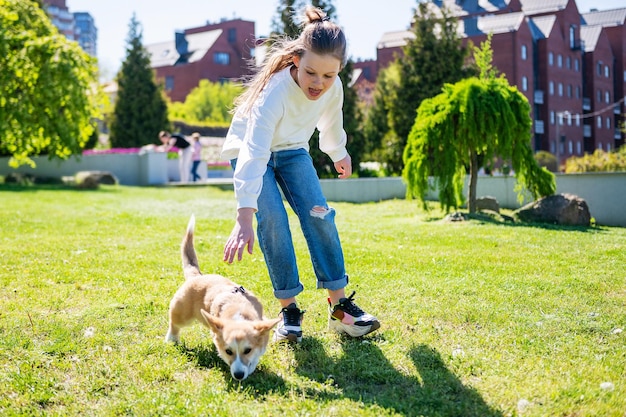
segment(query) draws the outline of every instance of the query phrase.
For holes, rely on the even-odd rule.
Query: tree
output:
[[[110,142],[112,147],[138,147],[155,141],[160,130],[164,130],[169,128],[166,103],[160,87],[155,83],[154,74],[150,66],[150,56],[142,44],[142,33],[140,24],[134,14],[131,19],[127,41],[126,57],[117,76],[118,90],[118,95],[111,124]]]
[[[76,42],[68,40],[58,32],[37,2],[32,0],[0,0],[0,154],[12,156],[9,163],[13,168],[27,163],[34,166],[31,156],[46,154],[51,158],[57,157],[64,159],[80,152],[94,130],[92,118],[98,116],[98,107],[100,96],[96,87],[97,71],[95,60],[82,50]]]
[[[400,78],[400,68],[399,61],[397,60],[379,72],[376,81],[373,98],[374,102],[368,112],[363,128],[364,143],[366,143],[365,152],[368,156],[369,160],[382,162],[394,160],[398,158],[396,154],[403,151],[396,134],[390,127],[389,116],[389,109],[395,100],[396,94],[399,88]],[[382,170],[387,171],[385,163]]]
[[[403,48],[403,56],[398,62],[400,75],[397,89],[391,98],[387,100],[386,111],[388,115],[389,130],[385,136],[387,140],[380,144],[386,158],[382,161],[390,174],[401,174],[403,165],[402,154],[415,119],[417,109],[423,100],[439,94],[444,83],[453,83],[476,73],[473,68],[466,66],[468,51],[462,44],[457,32],[457,19],[442,8],[440,15],[434,13],[430,2],[421,2],[415,12],[411,30],[414,35]]]
[[[177,102],[169,104],[170,118],[177,119],[193,124],[198,123],[229,124],[232,118],[231,111],[234,99],[241,93],[241,85],[228,82],[220,83],[214,83],[207,80],[201,80],[198,86],[193,89],[187,96],[184,103]]]
[[[490,160],[496,156],[510,161],[518,184],[516,188],[519,194],[524,186],[535,198],[554,194],[556,187],[554,175],[544,168],[539,167],[535,160],[530,146],[531,128],[530,106],[527,99],[516,88],[509,85],[504,76],[496,77],[491,64],[491,49],[489,40],[482,45],[482,49],[475,48],[475,58],[480,69],[480,77],[472,77],[453,84],[445,85],[442,93],[430,99],[424,100],[420,106],[403,155],[405,166],[402,174],[407,184],[407,198],[416,197],[425,203],[425,195],[429,187],[429,177],[433,176],[439,189],[439,199],[445,210],[459,207],[463,201],[462,193],[468,165],[470,175],[468,205],[470,213],[475,213],[477,174],[480,167],[479,158]]]

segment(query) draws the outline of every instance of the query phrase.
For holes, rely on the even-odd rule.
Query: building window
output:
[[[528,80],[526,76],[523,76],[522,79],[522,91],[527,91],[528,89]]]
[[[229,27],[227,36],[228,38],[228,42],[231,43],[235,43],[237,40],[237,33],[236,28],[230,28]]]
[[[624,81],[625,83],[626,81],[626,70],[625,70],[623,75]]]
[[[561,54],[558,54],[557,57],[557,66],[560,68],[562,68],[563,64],[563,58]]]
[[[570,49],[574,49],[576,45],[575,44],[575,30],[576,26],[575,25],[571,25],[569,29],[569,41]]]
[[[597,102],[600,103],[602,102],[602,94],[601,90],[597,90]]]
[[[214,55],[214,63],[221,65],[229,65],[230,63],[230,56],[228,53],[220,52],[215,52]]]
[[[569,127],[570,126],[572,125],[572,114],[568,112],[567,115],[567,121],[568,119],[567,123]]]
[[[578,114],[577,113],[575,118],[576,120],[576,126],[579,127],[580,125],[580,115]]]
[[[568,141],[568,153],[571,155],[573,152],[573,145],[572,141]]]
[[[605,93],[605,101],[607,104],[610,103],[610,93],[611,92],[607,91]]]
[[[550,95],[554,95],[554,82],[550,81],[549,84],[549,93]]]
[[[610,77],[610,73],[609,66],[607,65],[605,66],[604,67],[604,74],[606,78],[609,78]]]
[[[172,91],[174,88],[174,77],[172,76],[166,76],[165,79],[165,91]]]
[[[574,68],[577,73],[580,69],[580,65],[579,60],[577,57],[574,61]],[[625,74],[625,82],[626,80],[626,72]]]
[[[581,98],[581,93],[580,86],[576,86],[576,98],[579,99]]]
[[[611,121],[610,117],[606,117],[605,122],[606,129],[610,129],[611,127]]]
[[[577,153],[579,156],[582,153],[581,144],[580,140],[579,142],[576,143]]]
[[[550,111],[550,122],[553,126],[555,123],[555,113],[554,111]]]
[[[572,98],[572,85],[570,84],[568,84],[567,89],[567,96],[568,98]]]
[[[562,83],[558,83],[558,95],[562,97],[563,95],[563,85]]]
[[[571,69],[571,57],[567,56],[566,59],[566,67],[567,69]]]
[[[603,66],[602,61],[601,61],[597,63],[597,75],[600,76],[602,75],[602,70]]]
[[[521,58],[522,60],[526,60],[527,58],[527,49],[526,45],[522,45],[521,48]]]
[[[548,62],[550,66],[554,65],[554,56],[552,52],[549,52],[548,57]]]
[[[602,121],[601,116],[597,116],[597,127],[600,128],[602,127]]]

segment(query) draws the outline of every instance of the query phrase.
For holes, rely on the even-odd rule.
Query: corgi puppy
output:
[[[197,320],[210,329],[219,357],[229,366],[232,377],[240,381],[246,379],[255,369],[268,344],[270,331],[281,319],[264,319],[262,306],[258,299],[249,291],[222,276],[214,274],[203,275],[200,271],[193,243],[193,237],[195,225],[195,217],[191,215],[181,246],[182,264],[185,281],[172,298],[169,308],[169,329],[166,336],[166,341],[178,343],[180,328],[189,325]]]

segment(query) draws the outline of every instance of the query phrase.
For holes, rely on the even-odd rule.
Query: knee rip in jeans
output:
[[[319,206],[314,206],[310,211],[310,216],[318,218],[323,219],[330,213],[332,209],[330,208]]]

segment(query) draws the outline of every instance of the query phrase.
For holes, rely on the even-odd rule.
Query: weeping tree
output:
[[[536,163],[531,147],[531,127],[530,106],[526,98],[514,87],[510,86],[503,76],[498,77],[491,63],[492,52],[489,39],[478,48],[474,48],[474,57],[480,70],[480,76],[466,79],[453,84],[446,84],[440,94],[421,103],[403,154],[404,163],[403,176],[407,184],[407,198],[417,198],[425,204],[425,196],[430,187],[428,177],[434,177],[434,187],[439,188],[439,200],[446,211],[461,206],[464,201],[463,191],[467,170],[469,166],[468,208],[470,213],[476,212],[476,195],[477,175],[481,165],[480,160],[491,160],[497,157],[510,162],[517,180],[516,191],[521,201],[524,188],[536,198],[554,194],[556,187],[554,175]]]

